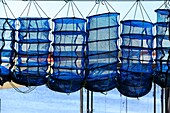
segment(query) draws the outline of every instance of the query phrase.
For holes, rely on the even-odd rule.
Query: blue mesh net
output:
[[[170,14],[170,10],[168,9],[158,9],[157,11],[156,9],[157,17],[157,23],[155,24],[156,26],[156,57],[155,61],[156,61],[155,75],[154,79],[155,83],[156,83],[162,87],[170,87],[170,56],[170,46],[169,30]]]
[[[118,51],[119,53],[117,42],[118,38],[118,29],[119,25],[118,22],[118,18],[119,14],[117,13],[104,13],[106,14],[102,14],[86,17],[88,18],[87,29],[88,34],[87,49],[87,53],[88,63],[86,73],[87,77],[88,76],[86,80],[85,88],[92,91],[101,92],[108,91],[116,87],[116,82],[115,78],[116,78],[118,74],[117,70],[118,58]]]
[[[17,61],[15,73],[12,78],[14,82],[15,82],[22,85],[29,86],[37,86],[45,84],[47,81],[47,70],[49,66],[48,61],[49,50],[50,44],[51,41],[50,41],[48,36],[49,34],[50,29],[48,21],[50,19],[46,18],[18,18],[18,19],[20,23],[20,27],[18,31],[17,50]]]
[[[0,79],[1,77],[0,81],[0,85],[3,85],[5,82],[10,80],[10,75],[12,74],[12,70],[11,70],[14,65],[15,52],[14,48],[15,36],[15,24],[16,20],[15,19],[5,18],[0,18]]]
[[[59,18],[53,19],[54,25],[55,26],[53,34],[54,36],[54,42],[52,45],[54,50],[53,55],[54,64],[52,65],[53,72],[49,77],[47,86],[51,89],[51,90],[65,93],[69,93],[74,92],[78,90],[83,87],[85,76],[84,72],[85,68],[85,63],[84,65],[85,57],[85,50],[86,40],[85,25],[86,21],[85,19],[77,18],[65,17],[67,18]]]
[[[121,52],[122,52],[121,61],[122,64],[120,68],[120,74],[118,77],[118,85],[117,87],[120,92],[121,93],[126,96],[133,97],[140,97],[145,95],[151,90],[152,84],[152,78],[153,68],[152,70],[153,58],[152,56],[153,52],[153,42],[154,36],[153,38],[152,32],[153,24],[149,22],[137,20],[127,20],[121,22],[123,27],[121,35],[122,39]]]
[[[169,18],[170,10],[168,9],[158,9],[154,11],[157,13],[157,20],[158,24],[159,22],[163,22],[164,23],[169,22]]]

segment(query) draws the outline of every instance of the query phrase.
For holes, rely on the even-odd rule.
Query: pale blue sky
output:
[[[55,15],[59,10],[65,3],[64,1],[38,1],[37,3],[39,4],[50,18],[54,18]],[[152,22],[156,22],[156,12],[155,14],[154,10],[160,7],[163,3],[163,1],[157,2],[159,1],[151,1],[145,2],[143,1],[142,3],[150,17],[152,21]],[[134,2],[134,1],[129,2],[125,2],[119,1],[121,2],[109,2],[116,11],[120,13],[120,20],[123,18]],[[15,1],[7,1],[8,4],[15,16],[15,17],[19,17],[28,2],[26,1],[17,1],[13,0]],[[88,2],[90,1],[80,1],[82,2],[75,1],[75,3],[85,18],[88,14],[94,5],[95,3],[94,1]],[[39,16],[35,9],[35,8],[32,3],[32,5],[29,15],[30,16],[38,17]],[[62,17],[66,16],[67,12],[68,4],[59,14],[57,17]],[[133,19],[133,18],[135,7],[133,9],[128,15],[125,19]],[[106,7],[102,5],[100,5],[99,13],[106,12],[107,12]],[[0,17],[6,17],[3,9],[2,4],[0,4],[1,5],[0,9],[0,13],[1,13]],[[140,18],[141,19],[142,18],[139,10],[136,12],[140,15],[135,16]],[[81,17],[75,8],[75,15],[79,17]],[[96,9],[95,8],[91,14],[93,15],[96,13]],[[9,12],[8,11],[9,17],[12,17]],[[72,16],[72,14],[70,11],[69,16]],[[26,16],[26,12],[22,15],[25,16]],[[147,19],[149,18],[145,17],[146,20],[149,20]],[[71,7],[70,10],[71,12]],[[114,10],[109,10],[112,11]],[[43,13],[42,14],[43,16]]]

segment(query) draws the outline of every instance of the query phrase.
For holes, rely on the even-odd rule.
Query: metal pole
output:
[[[0,113],[1,113],[1,98],[0,100]]]
[[[163,101],[164,95],[164,89],[162,87],[161,94],[161,113],[164,113],[164,99]]]
[[[90,113],[89,110],[90,112],[89,107],[89,90],[87,90],[87,113]]]
[[[91,112],[89,113],[93,113],[93,92],[91,90]]]
[[[154,113],[156,113],[156,84],[154,82]]]
[[[169,108],[169,98],[170,92],[169,88],[166,88],[165,91],[165,113],[169,113],[170,109]]]
[[[80,113],[83,113],[83,88],[81,88],[80,93]]]
[[[127,104],[128,100],[126,96],[126,113],[128,113],[128,102]]]

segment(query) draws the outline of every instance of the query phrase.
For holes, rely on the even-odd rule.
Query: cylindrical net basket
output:
[[[87,27],[88,38],[87,43],[87,64],[86,75],[87,77],[85,87],[86,89],[97,92],[103,92],[108,91],[116,87],[116,78],[118,74],[117,70],[118,58],[118,52],[119,52],[117,39],[118,40],[119,39],[118,32],[119,25],[118,22],[119,13],[103,13],[105,14],[100,14],[87,17],[88,20]]]
[[[48,76],[47,70],[49,66],[48,61],[49,49],[50,45],[49,34],[50,29],[48,20],[50,19],[48,18],[34,18],[28,17],[30,18],[18,18],[18,19],[20,23],[20,27],[18,31],[17,50],[17,62],[14,76],[13,77],[13,81],[16,83],[27,86],[37,86],[45,84],[47,81],[47,74]]]
[[[149,22],[145,21],[137,20],[126,20],[121,22],[122,26],[122,31],[121,36],[122,40],[121,51],[122,55],[121,59],[120,76],[118,76],[118,87],[117,87],[120,93],[126,96],[133,97],[140,97],[145,95],[151,90],[152,84],[152,78],[153,68],[152,70],[153,59],[152,55],[153,51],[153,40],[154,38],[152,32],[153,24]]]
[[[4,18],[0,18],[0,79],[1,77],[0,81],[0,85],[2,85],[6,82],[10,80],[10,76],[12,75],[12,69],[14,65],[15,51],[14,47],[15,41],[15,30],[16,32],[15,25],[16,19]]]
[[[54,41],[52,45],[53,47],[53,53],[52,57],[54,61],[54,63],[52,66],[53,73],[49,76],[47,85],[51,90],[66,93],[71,93],[77,91],[83,87],[85,76],[85,62],[84,64],[85,59],[85,55],[86,37],[85,26],[86,20],[81,18],[67,17],[63,18],[59,18],[53,19],[54,25],[55,26],[53,34],[54,36]]]
[[[169,31],[170,15],[170,10],[168,9],[158,9],[156,10],[157,16],[157,23],[155,24],[156,26],[156,60],[155,58],[156,63],[155,74],[154,78],[154,82],[162,87],[170,87],[170,42]]]

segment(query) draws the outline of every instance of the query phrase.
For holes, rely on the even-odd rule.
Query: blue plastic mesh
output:
[[[5,18],[0,18],[0,79],[1,77],[0,81],[0,85],[3,85],[5,82],[10,80],[10,75],[12,74],[12,70],[11,70],[14,65],[14,61],[13,61],[15,57],[15,51],[14,47],[15,37],[15,24],[16,20],[15,19]]]
[[[17,50],[17,61],[15,73],[13,77],[13,81],[19,84],[27,86],[37,86],[45,84],[47,81],[47,70],[49,65],[48,63],[48,59],[50,43],[49,37],[48,37],[50,29],[49,24],[48,22],[49,18],[18,18],[18,19],[20,23],[20,27],[18,31]]]
[[[158,9],[154,11],[157,13],[157,20],[158,24],[160,21],[162,23],[163,22],[164,23],[169,22],[169,18],[170,10],[168,9]]]
[[[103,13],[105,14],[101,14],[87,17],[88,21],[87,26],[88,37],[87,46],[87,53],[88,63],[86,73],[87,77],[88,76],[86,80],[85,88],[92,91],[101,92],[108,91],[116,87],[116,78],[118,74],[117,70],[118,58],[118,51],[119,53],[117,42],[118,38],[118,27],[119,29],[118,18],[119,14],[117,13]]]
[[[49,76],[49,80],[47,85],[51,90],[65,93],[69,93],[74,92],[78,90],[83,87],[85,76],[84,72],[85,68],[85,63],[84,65],[85,57],[85,50],[86,40],[85,25],[86,21],[85,19],[77,18],[68,17],[64,18],[59,18],[53,19],[54,24],[55,24],[54,32],[53,33],[54,37],[53,50],[54,48],[53,57],[54,63],[52,67],[54,73]]]
[[[126,96],[131,97],[140,97],[145,95],[151,90],[152,84],[152,76],[153,70],[152,68],[153,60],[152,56],[153,52],[153,40],[154,38],[152,32],[153,24],[149,22],[137,20],[128,20],[120,22],[122,23],[122,31],[121,35],[122,39],[121,51],[122,55],[120,59],[122,64],[120,68],[120,74],[118,77],[118,84],[117,89],[118,87],[119,92]]]
[[[170,14],[170,10],[168,9],[158,9],[157,11],[156,9],[157,17],[157,23],[155,24],[156,26],[156,57],[155,61],[156,61],[155,75],[154,79],[155,83],[156,83],[162,87],[170,87],[170,75],[170,45],[169,30]]]

